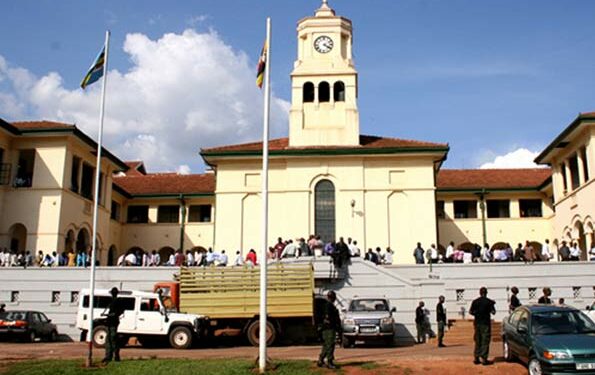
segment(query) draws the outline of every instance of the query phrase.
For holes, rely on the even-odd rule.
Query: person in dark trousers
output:
[[[474,316],[474,326],[475,332],[474,339],[475,343],[474,358],[474,364],[490,365],[494,362],[488,361],[490,339],[491,341],[491,315],[495,315],[495,302],[487,297],[487,288],[481,286],[480,291],[480,297],[474,300],[471,305],[469,312]]]
[[[321,350],[317,364],[318,367],[324,367],[326,358],[326,367],[330,369],[335,369],[336,367],[334,363],[334,354],[337,332],[341,338],[341,323],[338,311],[333,303],[336,301],[336,295],[334,291],[329,291],[327,294],[327,300],[324,306],[321,318],[322,318],[320,329],[322,334],[323,342],[322,350]]]
[[[446,347],[443,343],[444,334],[445,328],[447,324],[447,319],[446,310],[444,307],[445,296],[440,295],[438,303],[436,307],[436,315],[438,331],[438,347]]]
[[[550,298],[552,293],[551,289],[549,287],[545,287],[544,289],[543,287],[543,294],[538,300],[538,304],[552,304],[552,302]]]
[[[120,321],[120,317],[124,311],[121,303],[118,299],[118,289],[114,286],[110,291],[112,299],[107,309],[106,325],[108,330],[106,339],[105,352],[105,358],[101,361],[105,364],[109,362],[113,359],[118,363],[120,360],[120,351],[117,332],[118,326]]]
[[[6,305],[4,304],[0,304],[0,313],[6,312],[5,311],[5,309]]]
[[[424,264],[424,254],[425,252],[423,248],[422,247],[420,242],[418,242],[416,248],[415,248],[413,253],[415,260],[416,264]]]
[[[512,296],[511,294],[509,305],[509,312],[513,312],[517,307],[521,306],[521,303],[517,296],[519,292],[519,289],[515,286],[514,285],[511,289]]]
[[[420,301],[418,306],[415,311],[415,320],[417,332],[417,344],[425,343],[426,339],[425,318],[425,313],[424,309],[425,303],[422,301]]]

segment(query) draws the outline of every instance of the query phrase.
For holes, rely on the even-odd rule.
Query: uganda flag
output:
[[[103,75],[104,71],[105,57],[105,45],[97,57],[95,61],[91,66],[88,72],[82,81],[80,86],[83,89],[100,79]]]
[[[266,64],[267,56],[267,43],[265,42],[260,55],[257,68],[256,85],[260,88],[262,88],[263,83],[264,79],[264,75],[267,63]]]

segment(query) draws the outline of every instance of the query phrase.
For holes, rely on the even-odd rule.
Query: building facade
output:
[[[319,233],[324,241],[334,241],[341,237],[356,239],[361,250],[378,247],[394,249],[396,263],[413,263],[412,251],[418,241],[426,248],[435,243],[444,249],[450,241],[463,248],[471,244],[542,243],[548,238],[554,246],[563,241],[578,241],[586,260],[586,251],[595,244],[593,236],[595,157],[595,113],[583,113],[535,159],[546,168],[525,170],[442,170],[449,148],[447,144],[359,134],[358,78],[352,54],[353,32],[351,21],[338,15],[324,2],[314,15],[300,20],[297,26],[298,53],[291,76],[292,92],[288,137],[270,141],[269,200],[269,246],[279,237],[293,239]],[[261,182],[262,142],[204,148],[200,154],[211,170],[203,174],[147,173],[142,161],[124,162],[105,150],[101,174],[98,237],[99,260],[102,265],[113,265],[118,256],[133,250],[159,251],[163,259],[177,249],[213,248],[231,253],[261,248]],[[17,251],[48,252],[86,249],[90,243],[96,143],[73,125],[43,121],[10,123],[0,120],[0,246]]]

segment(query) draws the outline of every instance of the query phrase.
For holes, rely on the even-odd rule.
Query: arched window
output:
[[[319,102],[329,102],[330,100],[330,87],[328,83],[324,81],[319,84]]]
[[[315,187],[315,233],[321,236],[321,238],[324,242],[335,241],[335,189],[333,183],[328,180],[320,180]]]
[[[310,102],[314,102],[315,93],[314,84],[311,82],[306,82],[303,86],[303,102],[305,103]]]
[[[342,81],[338,81],[334,83],[334,100],[337,102],[344,102],[345,100],[345,86],[343,82]]]
[[[90,246],[91,241],[89,233],[86,228],[82,228],[78,233],[75,246],[76,246],[76,251],[86,251],[88,246]]]

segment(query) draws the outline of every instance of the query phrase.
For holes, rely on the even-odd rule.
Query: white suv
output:
[[[121,301],[124,311],[118,327],[118,334],[123,343],[127,343],[129,338],[134,337],[144,346],[149,346],[168,338],[171,347],[178,349],[186,349],[190,347],[194,339],[204,336],[209,320],[203,316],[192,314],[184,314],[173,311],[168,311],[164,306],[161,296],[156,293],[137,291],[120,291],[117,298]],[[94,293],[94,307],[93,314],[94,320],[92,336],[94,347],[104,347],[106,342],[107,330],[105,323],[107,308],[112,298],[108,289],[97,289]],[[87,335],[89,328],[89,290],[85,289],[80,292],[76,326]]]

